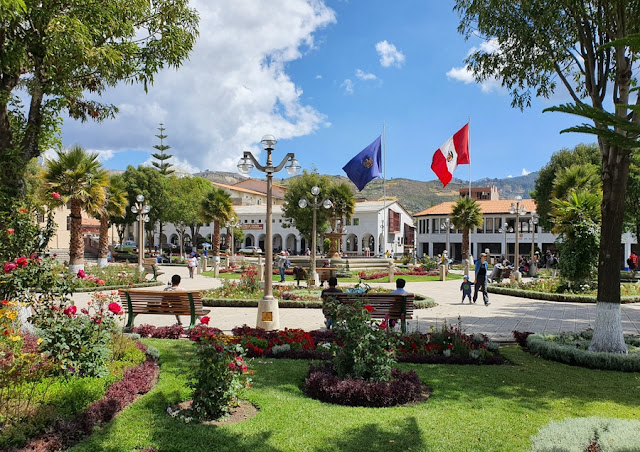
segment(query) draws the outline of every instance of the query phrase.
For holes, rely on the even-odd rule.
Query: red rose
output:
[[[52,192],[52,197],[56,199],[60,199],[61,196],[60,195],[58,192]]]
[[[13,228],[9,228],[8,230],[7,228],[7,232],[9,235],[14,234],[15,230]]]
[[[27,258],[24,256],[23,256],[16,259],[16,264],[21,267],[25,267],[28,265]]]
[[[86,275],[84,270],[83,269],[79,269],[77,275],[77,277],[82,279],[85,278]]]
[[[7,262],[4,266],[4,273],[7,274],[14,270],[18,266],[13,262]]]
[[[97,281],[98,284],[102,286],[105,285],[105,281],[100,279],[100,280]]]
[[[374,309],[371,305],[364,305],[366,306],[362,307],[370,313],[371,313],[375,310]]]
[[[200,318],[200,322],[203,324],[208,325],[210,321],[210,318],[208,316],[204,316]]]
[[[28,211],[27,210],[26,208],[21,208],[20,210],[19,208],[19,213],[24,214]]]
[[[110,311],[116,315],[120,314],[122,312],[122,308],[118,303],[114,302],[113,302],[108,305],[109,312]]]
[[[63,313],[68,316],[71,317],[71,316],[76,314],[77,311],[77,307],[75,305],[71,305],[64,309]]]

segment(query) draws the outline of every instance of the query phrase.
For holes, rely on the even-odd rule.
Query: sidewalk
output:
[[[465,333],[482,333],[497,341],[512,340],[512,330],[542,333],[557,333],[563,331],[578,331],[594,327],[596,304],[548,302],[495,294],[489,294],[491,304],[485,307],[480,298],[476,304],[461,304],[460,279],[441,282],[407,282],[406,289],[411,292],[420,294],[433,298],[438,305],[434,308],[414,310],[414,319],[408,321],[408,330],[427,332],[431,326],[438,327],[445,321],[450,324],[460,322]],[[209,316],[211,320],[210,325],[229,333],[232,328],[245,324],[255,327],[258,308],[212,307]],[[324,328],[324,318],[320,309],[279,308],[280,328],[301,328],[305,330]],[[180,287],[186,290],[201,290],[219,287],[222,280],[196,275],[190,280],[186,267],[159,266],[164,273],[158,279],[166,284],[174,273],[183,277]],[[624,333],[640,336],[640,304],[622,305],[622,320]],[[163,326],[175,324],[175,317],[154,315],[139,315],[136,320],[136,325],[148,324]],[[79,293],[73,296],[78,307],[84,307],[90,299],[89,293]],[[392,283],[374,284],[389,288],[396,287]],[[165,285],[149,289],[163,290]]]

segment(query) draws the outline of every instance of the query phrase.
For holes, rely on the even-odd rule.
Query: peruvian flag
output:
[[[445,187],[451,181],[454,172],[458,164],[470,164],[469,149],[469,125],[468,123],[457,132],[450,138],[434,153],[432,161],[431,168]]]

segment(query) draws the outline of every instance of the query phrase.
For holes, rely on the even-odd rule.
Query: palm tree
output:
[[[460,197],[452,207],[451,216],[452,223],[456,229],[462,229],[462,257],[463,261],[467,261],[471,254],[470,249],[470,242],[469,238],[470,230],[474,227],[480,227],[483,223],[483,217],[481,209],[478,203],[473,199],[469,197]],[[468,273],[468,267],[465,266],[465,273]]]
[[[586,164],[576,164],[558,171],[554,180],[551,194],[552,198],[562,199],[566,199],[572,191],[582,191],[601,192],[600,168],[593,164],[588,163]]]
[[[98,251],[98,264],[101,268],[107,266],[108,246],[108,239],[109,221],[110,217],[124,217],[128,203],[126,189],[124,182],[120,176],[112,176],[109,180],[106,195],[106,201],[99,213],[98,217],[100,221],[100,233]]]
[[[57,160],[46,160],[46,172],[45,179],[50,185],[52,190],[60,194],[64,202],[70,205],[70,216],[69,273],[75,273],[84,267],[84,246],[82,230],[82,210],[94,216],[102,209],[106,199],[106,187],[108,183],[108,175],[98,160],[98,154],[88,154],[81,146],[74,146],[66,151],[57,151]]]
[[[233,214],[233,210],[231,197],[227,192],[222,189],[214,186],[205,196],[201,203],[201,214],[204,221],[214,223],[213,244],[212,255],[218,256],[220,249],[220,223],[229,221]]]

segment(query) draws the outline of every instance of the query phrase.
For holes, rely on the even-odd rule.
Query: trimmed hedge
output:
[[[202,302],[204,306],[213,307],[258,307],[258,299],[232,299],[210,298],[203,298]],[[308,300],[278,300],[279,307],[284,308],[322,308],[322,301]],[[431,298],[420,301],[414,301],[414,309],[425,309],[434,307],[437,305]]]
[[[630,372],[640,372],[640,353],[620,354],[601,352],[591,352],[582,348],[583,343],[591,340],[592,334],[587,332],[581,333],[570,333],[555,335],[532,334],[527,337],[527,351],[540,356],[545,359],[556,361],[571,365],[596,369]],[[640,347],[640,339],[625,336],[625,341],[628,346]]]
[[[519,289],[498,286],[489,284],[487,288],[489,293],[493,293],[518,297],[542,300],[548,301],[565,302],[596,303],[596,297],[591,295],[567,294],[541,292]],[[640,296],[621,296],[621,304],[640,302]]]
[[[116,285],[92,287],[80,288],[75,289],[74,292],[92,292],[99,291],[114,290],[135,288],[139,288],[159,286],[166,284],[161,281],[151,281],[144,283],[138,283],[131,285]]]
[[[603,418],[594,416],[585,418],[571,418],[558,421],[551,421],[532,437],[532,452],[547,452],[552,451],[575,452],[584,452],[588,450],[605,450],[609,452],[626,452],[638,450],[640,442],[640,421],[629,419]],[[595,442],[599,445],[599,449],[586,449]]]

